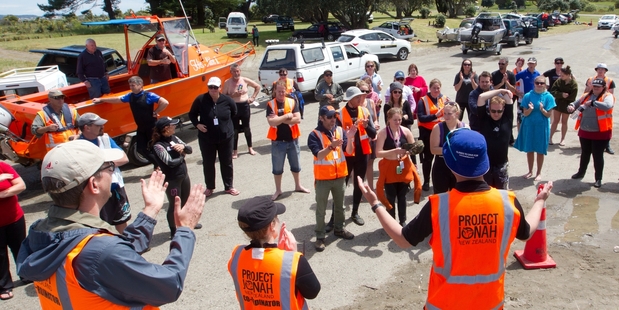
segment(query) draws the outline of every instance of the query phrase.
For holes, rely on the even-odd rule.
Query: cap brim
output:
[[[178,120],[180,119],[173,119],[171,120],[169,125],[178,125],[180,121]]]
[[[115,161],[123,158],[125,154],[123,153],[125,152],[119,149],[101,149],[101,152],[103,156],[105,162]]]
[[[278,203],[274,202],[273,204],[276,208],[277,210],[276,214],[279,215],[285,213],[286,209],[286,208],[282,203]]]
[[[100,119],[92,123],[93,124],[99,126],[101,126],[107,123],[109,121],[105,119]]]

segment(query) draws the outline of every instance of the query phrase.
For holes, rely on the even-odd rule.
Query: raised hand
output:
[[[175,196],[174,207],[175,224],[177,227],[186,227],[193,229],[198,223],[202,214],[205,202],[205,186],[201,184],[197,184],[192,186],[190,194],[187,201],[181,209],[181,200],[179,196]]]
[[[143,212],[144,213],[152,218],[155,218],[162,207],[164,202],[165,194],[168,184],[165,180],[165,175],[159,170],[152,172],[151,176],[147,182],[143,179],[140,180],[141,184],[142,194],[145,205]]]

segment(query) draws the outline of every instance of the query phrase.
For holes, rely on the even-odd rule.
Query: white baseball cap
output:
[[[217,77],[211,77],[208,81],[207,86],[215,86],[220,87],[221,85],[221,79]]]

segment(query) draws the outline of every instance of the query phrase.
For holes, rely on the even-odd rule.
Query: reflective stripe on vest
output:
[[[469,308],[474,305],[481,309],[501,309],[504,301],[504,287],[505,265],[510,245],[516,235],[521,216],[514,204],[515,195],[510,192],[493,188],[487,191],[468,193],[463,193],[456,190],[446,193],[430,196],[433,235],[430,241],[433,251],[433,266],[431,271],[426,305],[427,309],[438,309],[458,305],[463,308]]]
[[[596,108],[595,110],[597,117],[598,126],[600,132],[605,132],[613,129],[613,125],[612,118],[613,108],[608,109],[610,110],[605,111]],[[590,93],[582,94],[581,101],[580,99],[581,104],[588,101],[590,97]],[[576,121],[575,129],[579,129],[582,117],[583,117],[583,113],[580,113]],[[604,101],[606,97],[613,94],[605,92],[602,97],[597,99],[596,101]],[[615,98],[613,96],[613,103]]]
[[[77,113],[75,109],[70,109],[67,105],[66,109],[69,109],[71,118],[68,124],[65,118],[66,113],[64,105],[63,108],[63,112],[60,119],[57,118],[55,114],[51,113],[51,115],[46,112],[50,111],[47,106],[37,113],[41,118],[45,125],[45,126],[49,126],[55,124],[59,127],[58,131],[54,132],[47,132],[42,135],[45,141],[46,148],[48,152],[56,146],[69,141],[69,137],[78,133],[72,124],[76,117]]]
[[[319,160],[314,155],[314,175],[316,180],[333,180],[344,177],[348,175],[347,167],[344,153],[341,146],[329,152],[323,159]],[[319,138],[323,149],[329,147],[331,141],[328,139],[327,135],[317,130],[313,130],[314,134]],[[341,139],[342,135],[342,127],[337,127],[334,133],[336,139]],[[337,154],[337,159],[333,157],[336,152]]]
[[[109,234],[91,234],[82,239],[75,248],[71,250],[56,272],[49,279],[41,281],[36,281],[34,285],[43,310],[57,310],[87,309],[91,310],[116,309],[159,309],[156,307],[149,306],[139,307],[131,307],[118,305],[104,299],[97,295],[82,288],[78,282],[73,267],[73,261],[80,253],[84,247],[93,237],[110,236]]]
[[[238,300],[241,309],[250,309],[272,307],[275,309],[308,309],[305,299],[295,290],[294,284],[296,280],[296,269],[298,265],[298,260],[301,254],[297,252],[287,251],[276,248],[253,248],[246,251],[242,245],[236,247],[228,264],[228,269],[233,279]],[[243,291],[254,292],[254,287],[250,287],[256,282],[261,283],[265,287],[270,283],[272,291],[269,295],[274,296],[271,298],[260,296],[255,297],[248,294],[243,295]],[[264,281],[254,280],[253,275],[258,272],[269,273],[271,277],[270,281]],[[253,258],[253,251],[262,251],[263,256],[260,258]],[[258,263],[257,260],[262,260],[262,263]],[[250,278],[245,280],[244,276]],[[279,264],[279,270],[276,269]],[[240,266],[246,266],[246,269]],[[251,286],[246,289],[247,285]],[[278,274],[274,273],[276,270]]]
[[[371,149],[369,137],[361,122],[357,124],[358,130],[357,134],[359,135],[363,154],[367,155],[371,153]],[[342,125],[341,127],[346,130],[353,126],[353,122],[351,116],[350,116],[346,107],[342,107],[336,114]],[[358,107],[357,120],[367,120],[369,116],[369,112],[366,108],[362,107]],[[353,142],[353,149],[351,153],[344,152],[346,157],[355,155],[356,143]]]
[[[293,99],[286,97],[284,101],[284,114],[291,113],[294,109],[296,103]],[[292,134],[292,139],[297,139],[301,135],[300,130],[298,124],[289,124]],[[277,140],[277,126],[270,126],[268,131],[267,138],[273,141]],[[278,111],[276,99],[273,99],[267,103],[268,105],[277,116]]]
[[[437,104],[435,105],[431,100],[429,96],[430,95],[427,95],[421,98],[421,99],[424,105],[426,115],[432,115],[437,113],[439,109],[443,108],[444,106],[443,97],[438,98],[437,100]],[[434,126],[440,122],[438,118],[430,122],[423,122],[419,121],[417,126],[423,127],[429,130],[432,130]]]

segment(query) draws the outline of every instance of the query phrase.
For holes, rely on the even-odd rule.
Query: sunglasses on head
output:
[[[66,97],[64,96],[54,96],[50,97],[50,98],[58,100],[64,99]]]
[[[545,82],[535,82],[535,85],[545,85]]]
[[[490,112],[496,114],[500,114],[504,112],[504,110],[498,110],[490,109]]]
[[[214,90],[219,89],[219,86],[209,85],[208,87],[209,89],[213,89]]]

